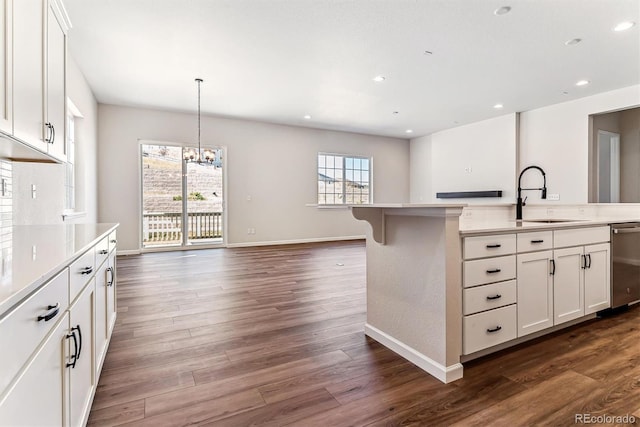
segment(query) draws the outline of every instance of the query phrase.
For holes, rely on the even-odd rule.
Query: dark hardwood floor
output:
[[[640,306],[604,319],[595,320],[466,364],[463,379],[446,386],[363,334],[365,315],[365,243],[355,242],[158,253],[118,258],[118,318],[94,400],[89,425],[181,426],[186,425],[246,426],[251,425],[340,426],[449,425],[573,425],[576,414],[620,416],[633,414],[640,424]]]

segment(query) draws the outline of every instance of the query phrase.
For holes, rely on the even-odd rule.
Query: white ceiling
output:
[[[640,0],[187,0],[64,0],[73,27],[69,34],[69,49],[101,103],[195,112],[197,107],[196,77],[202,78],[202,113],[301,126],[409,138],[517,111],[523,111],[640,83],[640,24],[624,32],[611,31],[618,22],[630,20],[640,23]],[[494,15],[495,8],[510,5],[511,12],[501,16]],[[570,46],[564,45],[567,40],[579,37],[583,42]],[[575,83],[584,78],[591,84],[576,88]],[[380,84],[371,80],[379,74],[387,78]],[[492,107],[498,103],[505,105],[501,111]]]

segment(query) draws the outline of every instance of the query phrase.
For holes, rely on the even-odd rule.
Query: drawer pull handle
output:
[[[501,298],[501,295],[499,294],[497,294],[493,296],[487,296],[486,299],[489,300],[496,300]]]
[[[80,272],[80,274],[84,275],[85,274],[91,274],[93,271],[93,267],[91,266],[83,268]]]
[[[43,320],[47,322],[54,318],[59,312],[59,303],[54,304],[56,305],[49,305],[46,310],[54,310],[52,311],[51,311],[45,315],[41,315],[36,318],[38,322]]]
[[[485,246],[487,247],[486,248],[490,249],[495,248],[500,248],[501,246],[501,244],[490,244]]]
[[[100,249],[99,254],[104,255],[108,253],[108,250],[103,250],[105,249],[101,250]]]
[[[501,269],[495,268],[497,269],[486,270],[487,273],[490,274],[497,273],[501,272]]]
[[[107,281],[107,286],[112,286],[114,282],[114,271],[113,267],[108,267],[106,271],[110,276]]]
[[[78,351],[78,343],[74,330],[76,328],[72,328],[71,333],[66,335],[66,339],[73,338],[74,344],[74,352],[70,357],[71,362],[66,363],[66,368],[70,367],[74,369],[76,364]]]
[[[500,331],[502,329],[501,326],[496,326],[495,328],[491,328],[487,329],[488,334],[489,333],[492,333]]]
[[[110,243],[116,244],[117,242],[117,240],[116,239],[112,239],[111,241],[110,239]]]
[[[533,244],[537,244],[542,243],[545,241],[541,239],[536,239],[538,240],[531,240],[532,245]]]

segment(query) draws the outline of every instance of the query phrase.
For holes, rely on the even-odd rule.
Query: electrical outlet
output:
[[[36,199],[36,185],[34,184],[33,183],[31,187],[32,195],[32,199]]]
[[[37,256],[37,252],[36,247],[34,244],[32,247],[32,260],[35,261]]]
[[[255,233],[255,228],[250,227],[250,228],[247,229],[247,234],[250,235],[254,235]]]
[[[560,200],[560,195],[558,194],[549,194],[547,198],[547,200],[557,201]]]

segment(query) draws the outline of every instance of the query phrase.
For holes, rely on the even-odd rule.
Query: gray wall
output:
[[[232,245],[329,239],[364,235],[366,223],[355,220],[348,209],[320,209],[304,205],[317,203],[317,152],[327,152],[369,156],[373,157],[373,202],[407,202],[409,198],[409,144],[408,140],[288,126],[204,116],[202,120],[202,145],[226,147],[227,196],[226,214],[228,218],[227,242]],[[119,222],[119,248],[125,251],[134,251],[140,248],[140,140],[192,145],[197,139],[196,115],[163,111],[107,105],[99,105],[99,222]],[[247,235],[247,228],[255,228],[255,234]]]

